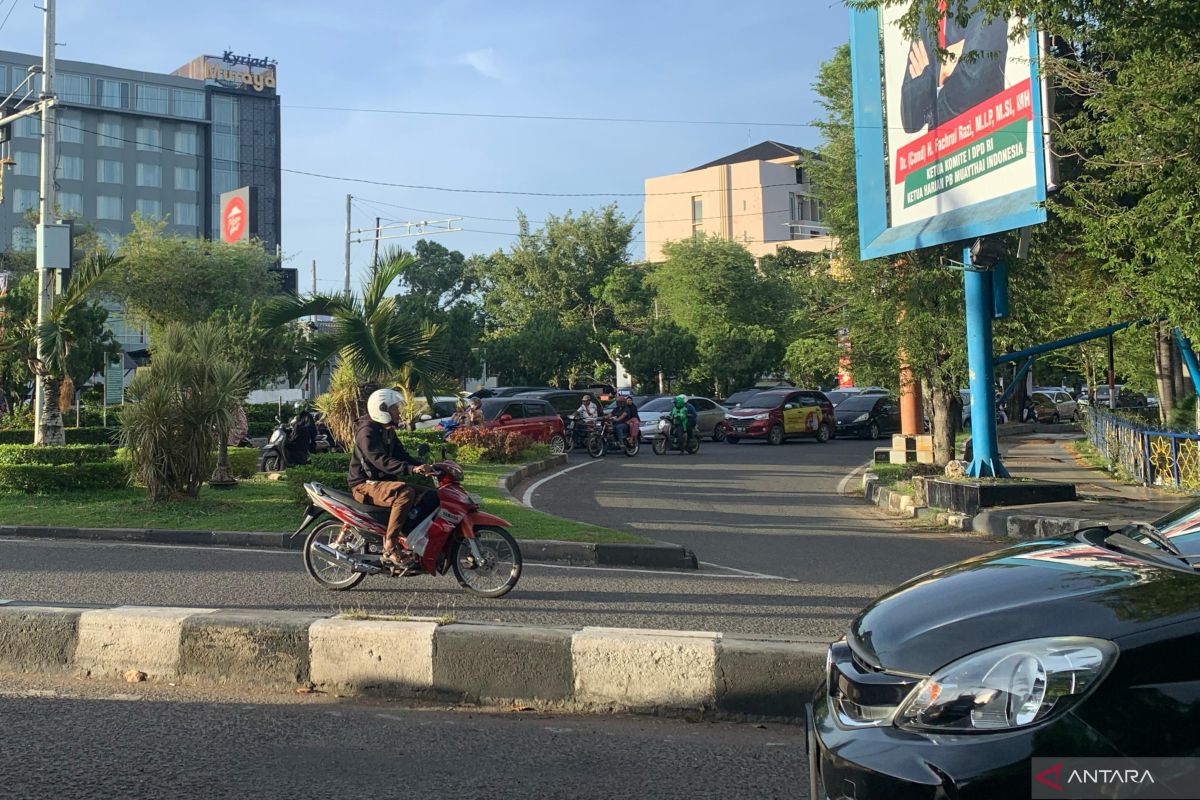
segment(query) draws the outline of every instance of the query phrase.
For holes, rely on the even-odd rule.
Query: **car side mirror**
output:
[[[430,446],[426,443],[422,443],[418,448],[418,456],[421,458],[425,458],[430,452]]]
[[[429,414],[421,414],[419,418],[420,421],[428,421],[432,419],[432,416]]]
[[[502,423],[506,423],[512,421],[513,417],[508,414],[504,414],[500,416],[499,421]]]

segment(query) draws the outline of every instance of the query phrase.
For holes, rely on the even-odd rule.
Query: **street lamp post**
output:
[[[55,63],[55,0],[44,0],[44,38],[41,103],[40,200],[36,242],[36,262],[38,286],[37,320],[39,329],[46,322],[54,302],[54,272],[47,259],[48,243],[48,225],[54,212],[54,179],[56,139],[54,93]],[[34,444],[64,444],[61,416],[56,398],[47,398],[44,366],[49,354],[39,336],[37,340],[37,358],[41,366],[36,374],[34,403],[35,423]]]

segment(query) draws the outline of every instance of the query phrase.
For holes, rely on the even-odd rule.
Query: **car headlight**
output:
[[[895,723],[901,727],[951,732],[1008,730],[1038,723],[1071,707],[1105,675],[1117,656],[1117,647],[1110,641],[1083,637],[1057,637],[1023,641],[990,648],[963,658],[939,670],[916,687],[897,715]]]
[[[862,413],[851,422],[858,423],[867,421],[869,418],[869,413]]]
[[[758,414],[753,417],[754,420],[765,420],[769,419],[770,415],[769,413],[761,413],[763,414]]]

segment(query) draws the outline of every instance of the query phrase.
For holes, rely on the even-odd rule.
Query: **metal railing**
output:
[[[1200,435],[1153,430],[1146,425],[1114,414],[1110,411],[1092,406],[1088,408],[1085,423],[1089,441],[1102,456],[1132,479],[1146,486],[1159,486],[1200,493]]]

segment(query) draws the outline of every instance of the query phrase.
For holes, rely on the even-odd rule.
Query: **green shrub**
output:
[[[351,456],[349,453],[319,453],[310,455],[309,463],[307,466],[315,469],[331,471],[340,471],[344,476],[348,472]]]
[[[285,477],[288,488],[289,497],[298,503],[307,503],[307,495],[303,488],[304,483],[318,482],[338,491],[348,491],[347,482],[347,472],[343,470],[337,471],[310,466],[291,466],[286,470]]]
[[[256,423],[273,427],[276,423],[276,419],[280,412],[278,403],[261,403],[259,404],[248,404],[243,407],[248,422],[252,425]],[[283,405],[283,414],[290,416],[295,412],[291,403]]]
[[[67,466],[44,464],[0,464],[0,491],[19,492],[34,494],[55,495],[63,492],[118,488],[128,484],[128,463],[116,460],[97,463],[86,463]]]
[[[277,425],[273,422],[248,422],[247,437],[250,438],[269,437]]]
[[[455,430],[449,440],[460,447],[471,446],[483,450],[482,461],[496,463],[515,463],[522,460],[522,454],[536,444],[531,438],[499,429],[464,428]]]
[[[470,464],[476,464],[483,463],[487,454],[487,449],[479,445],[469,444],[458,445],[458,456],[457,460],[461,463]]]
[[[116,427],[87,427],[73,428],[69,427],[64,430],[66,439],[69,444],[115,444],[116,438],[119,432]],[[0,444],[32,444],[34,439],[32,429],[17,429],[13,430],[0,430]]]
[[[518,460],[522,462],[526,462],[539,461],[549,457],[552,453],[549,445],[542,443],[535,443],[530,446],[520,453]]]
[[[229,447],[228,453],[231,470],[236,478],[249,478],[258,472],[259,451],[257,448],[237,448]]]
[[[107,445],[88,445],[42,446],[22,444],[18,445],[0,445],[0,464],[35,464],[66,465],[101,462],[113,460],[115,449]]]

